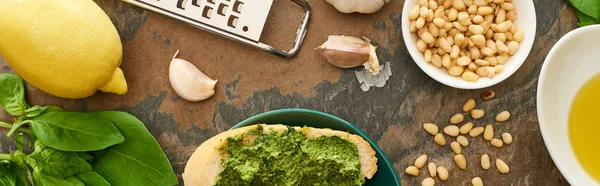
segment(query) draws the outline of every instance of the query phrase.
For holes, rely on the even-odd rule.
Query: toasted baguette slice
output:
[[[248,130],[256,129],[258,125],[253,125],[224,132],[209,139],[200,145],[192,155],[187,163],[184,173],[182,175],[185,186],[211,186],[215,184],[222,167],[221,163],[223,158],[220,151],[218,149],[226,145],[228,137],[236,136],[241,134],[245,134]],[[361,164],[361,174],[370,180],[377,170],[377,159],[375,156],[375,151],[371,148],[370,144],[358,135],[350,134],[346,132],[328,129],[322,129],[307,127],[294,127],[296,130],[305,132],[307,138],[314,138],[322,136],[337,136],[353,143],[358,147],[359,160]],[[261,124],[265,133],[276,131],[278,132],[287,130],[287,126],[283,125],[267,125]]]

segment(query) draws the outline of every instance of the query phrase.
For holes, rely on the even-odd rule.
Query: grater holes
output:
[[[243,2],[239,1],[235,1],[233,7],[233,11],[239,13],[241,13],[242,8],[244,4]]]
[[[231,15],[228,20],[228,23],[227,24],[229,27],[236,28],[238,20],[238,17],[233,15]]]
[[[177,8],[179,8],[183,10],[185,10],[185,5],[187,4],[187,0],[178,0],[177,3]]]
[[[205,7],[203,10],[202,15],[205,18],[210,19],[210,18],[212,14],[213,8],[206,6]]]
[[[228,5],[226,4],[221,3],[218,8],[217,14],[218,13],[220,15],[225,16],[225,15],[227,12]]]
[[[249,31],[248,30],[248,27],[246,26],[245,26],[241,29],[245,32]]]

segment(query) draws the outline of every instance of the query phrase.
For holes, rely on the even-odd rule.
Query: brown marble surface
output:
[[[408,176],[403,171],[420,155],[428,152],[432,161],[449,169],[450,179],[444,182],[436,181],[440,185],[470,185],[471,177],[480,176],[487,185],[568,185],[548,154],[539,130],[536,109],[536,88],[539,72],[546,55],[559,38],[576,27],[575,11],[562,0],[535,0],[537,19],[536,39],[530,55],[522,67],[507,80],[490,88],[496,91],[497,98],[487,101],[480,100],[479,95],[483,90],[460,90],[440,84],[423,73],[411,59],[403,42],[400,26],[403,1],[394,0],[377,13],[368,15],[340,13],[323,0],[308,0],[313,9],[313,16],[304,45],[294,59],[283,59],[193,27],[161,15],[134,7],[116,0],[95,0],[107,13],[118,29],[124,45],[123,69],[131,91],[125,96],[100,93],[86,99],[74,100],[55,98],[28,85],[27,96],[31,104],[56,104],[70,110],[121,110],[129,112],[142,120],[164,149],[178,176],[182,173],[188,158],[198,145],[212,136],[251,116],[267,111],[283,108],[305,108],[323,111],[336,115],[356,125],[377,141],[394,165],[403,185],[419,185],[428,172],[424,169],[419,177]],[[461,110],[463,102],[470,97],[478,98],[478,106],[490,114],[474,123],[479,127],[493,121],[493,114],[509,109],[513,115],[510,121],[496,126],[497,132],[511,132],[515,142],[500,149],[492,147],[481,138],[471,140],[471,144],[463,150],[468,162],[468,170],[462,171],[454,164],[449,146],[442,148],[435,145],[431,136],[420,127],[423,122],[434,122],[444,127],[450,117]],[[378,47],[377,51],[380,61],[390,61],[393,75],[385,87],[362,92],[354,75],[354,70],[341,70],[328,64],[314,48],[326,40],[327,35],[368,36]],[[208,75],[219,80],[214,97],[200,103],[190,103],[178,98],[170,87],[168,76],[169,61],[176,50],[180,50],[180,57],[192,62]],[[302,15],[301,8],[289,1],[275,0],[261,41],[286,49],[290,47]],[[509,164],[511,173],[504,175],[493,169],[484,172],[479,165],[479,155],[487,152],[492,158],[499,157]],[[6,152],[14,148],[6,138],[0,138],[1,151]],[[0,60],[1,72],[12,72],[6,64]],[[8,115],[0,111],[0,119],[9,121]]]

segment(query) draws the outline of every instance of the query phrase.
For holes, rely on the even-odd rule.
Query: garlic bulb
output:
[[[390,1],[391,0],[326,0],[327,2],[331,4],[339,11],[345,13],[351,13],[355,12],[362,13],[373,13],[381,9],[384,5]]]
[[[323,55],[328,62],[340,68],[351,68],[359,66],[364,65],[366,69],[370,72],[374,74],[378,73],[380,68],[378,59],[376,55],[376,47],[370,44],[370,41],[361,39],[356,37],[348,36],[329,36],[327,41],[317,48],[324,49]]]
[[[177,95],[186,100],[194,102],[199,101],[205,100],[214,95],[214,88],[217,81],[210,78],[203,73],[191,63],[183,59],[175,58],[179,51],[177,51],[172,60],[170,64],[169,73],[169,77],[171,85]]]

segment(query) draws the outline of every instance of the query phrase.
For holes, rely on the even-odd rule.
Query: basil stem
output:
[[[30,129],[19,128],[18,130],[21,132],[25,133],[29,135],[33,135],[33,131]],[[13,125],[11,124],[0,121],[0,127],[2,127],[12,129],[13,127]],[[8,137],[10,137],[9,135]]]
[[[12,161],[12,158],[10,154],[0,154],[0,160],[7,160]]]
[[[23,125],[28,124],[32,121],[26,120],[21,122],[20,122],[13,125],[10,131],[8,132],[6,136],[9,137],[11,137],[13,133],[23,126]]]

